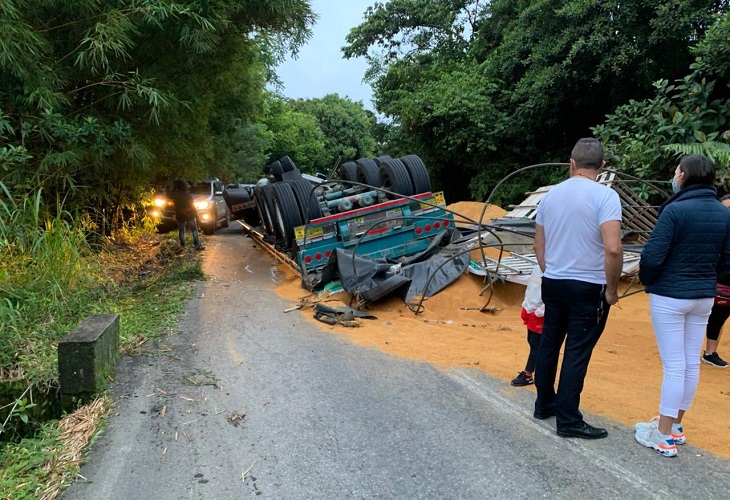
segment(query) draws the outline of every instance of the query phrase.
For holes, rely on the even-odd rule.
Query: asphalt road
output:
[[[595,442],[560,438],[554,432],[554,419],[538,422],[531,417],[533,394],[475,370],[456,369],[443,371],[427,363],[401,359],[355,345],[306,321],[298,314],[281,312],[292,305],[272,293],[276,273],[273,257],[256,247],[237,224],[207,239],[204,261],[208,279],[199,283],[175,334],[144,356],[122,359],[113,391],[117,405],[103,434],[96,440],[80,478],[64,495],[70,499],[237,499],[244,498],[305,499],[394,498],[463,499],[599,498],[604,499],[699,498],[730,498],[730,463],[686,444],[677,458],[666,459],[635,443],[631,428],[587,414],[587,421],[608,427],[609,438]],[[607,394],[606,404],[615,404]]]

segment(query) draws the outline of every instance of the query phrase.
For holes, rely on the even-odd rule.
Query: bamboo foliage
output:
[[[52,207],[56,198],[66,197],[67,208],[90,207],[98,214],[111,214],[137,203],[155,181],[177,175],[195,176],[214,175],[230,167],[234,153],[230,138],[236,133],[234,119],[249,123],[261,110],[267,73],[263,68],[274,63],[287,51],[293,51],[307,39],[314,16],[305,0],[185,2],[166,0],[122,0],[117,2],[46,0],[0,0],[0,178],[18,200],[37,189],[43,189],[45,203]],[[221,114],[227,119],[221,128]]]

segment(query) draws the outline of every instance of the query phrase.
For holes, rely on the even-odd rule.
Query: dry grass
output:
[[[14,364],[6,367],[0,367],[0,382],[7,382],[20,381],[25,379],[25,375],[22,368],[16,364]]]
[[[44,470],[50,479],[40,496],[40,500],[51,500],[57,498],[64,484],[68,483],[77,472],[79,467],[83,460],[83,452],[104,419],[111,405],[110,399],[105,395],[96,399],[90,404],[81,407],[71,414],[62,419],[59,423],[60,434],[57,449],[50,461],[45,464]]]
[[[109,240],[105,249],[99,256],[103,264],[103,272],[106,278],[120,284],[136,279],[140,274],[153,271],[158,271],[166,266],[168,261],[183,253],[176,240],[167,235],[153,234],[144,234],[133,241],[117,240]]]

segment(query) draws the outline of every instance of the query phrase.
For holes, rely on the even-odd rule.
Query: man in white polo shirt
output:
[[[604,166],[602,146],[595,138],[579,139],[573,149],[570,161],[570,178],[552,188],[540,202],[537,209],[535,247],[538,263],[544,273],[542,284],[542,298],[545,305],[544,326],[534,375],[537,392],[534,417],[543,420],[555,415],[558,436],[598,439],[607,437],[607,430],[587,425],[579,409],[580,396],[592,352],[605,327],[610,307],[618,301],[617,288],[622,268],[623,254],[621,239],[621,204],[617,192],[596,182],[596,177]],[[559,354],[565,340],[564,353],[557,393],[555,384]]]

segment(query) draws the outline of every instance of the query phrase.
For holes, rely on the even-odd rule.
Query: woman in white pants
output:
[[[660,208],[658,221],[642,252],[639,276],[650,298],[652,325],[662,361],[663,376],[658,419],[635,425],[635,438],[640,444],[652,448],[663,456],[670,457],[678,455],[676,445],[686,443],[682,421],[693,400],[699,382],[700,356],[708,319],[716,293],[717,273],[730,270],[730,212],[717,199],[717,192],[713,184],[715,180],[715,166],[703,155],[684,156],[676,169],[672,184],[674,195]]]

